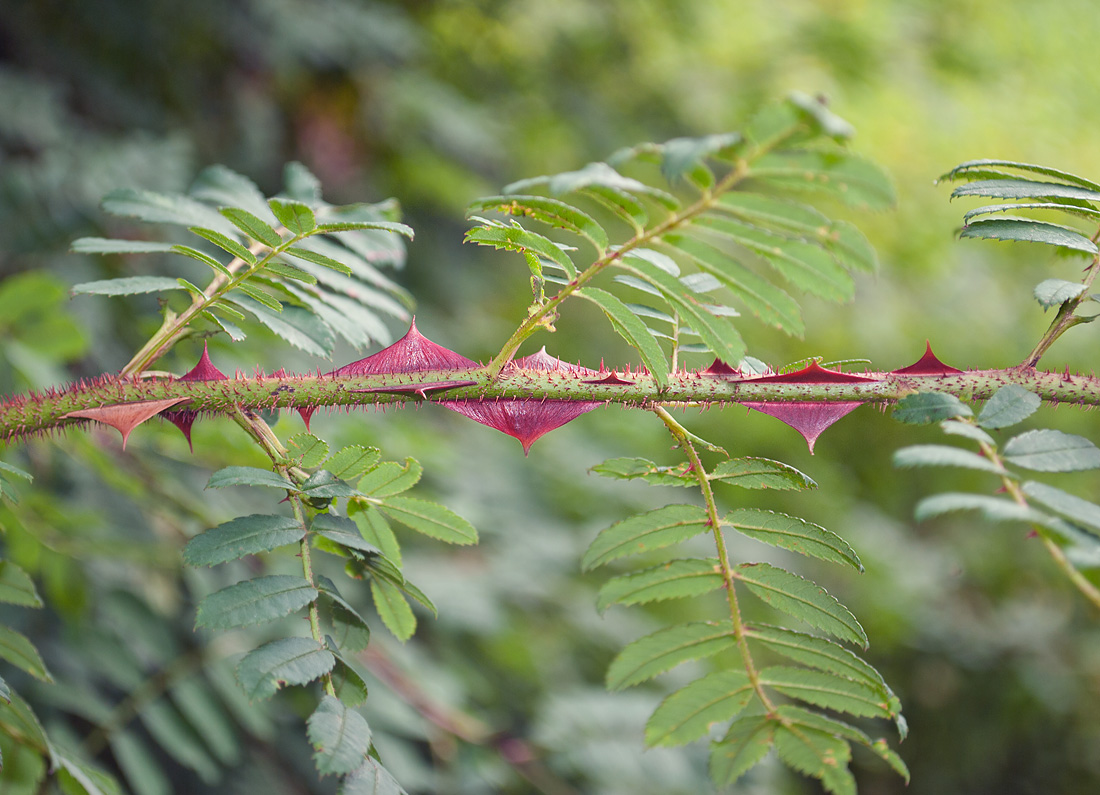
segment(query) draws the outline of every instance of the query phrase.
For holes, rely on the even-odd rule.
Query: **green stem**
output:
[[[749,647],[744,624],[739,605],[736,587],[737,578],[730,562],[716,502],[706,470],[686,429],[662,407],[654,406],[651,410],[664,422],[686,456],[702,493],[709,524],[711,529],[726,590],[734,636],[742,658],[742,663],[755,693],[769,714],[775,714],[775,706],[765,691]]]

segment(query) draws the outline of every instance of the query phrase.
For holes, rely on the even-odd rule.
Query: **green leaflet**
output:
[[[647,746],[675,746],[687,744],[706,734],[712,724],[732,719],[748,705],[756,693],[746,674],[738,669],[711,673],[674,692],[665,698],[647,722],[645,738]]]
[[[962,448],[943,445],[914,445],[894,452],[893,461],[896,467],[939,466],[954,466],[987,472],[1000,476],[1011,474],[986,457]]]
[[[816,482],[795,468],[781,462],[757,457],[743,457],[722,461],[708,473],[708,480],[716,481],[749,489],[803,490],[817,488]]]
[[[622,457],[610,459],[590,468],[589,472],[594,472],[603,476],[626,480],[640,479],[652,485],[691,487],[697,486],[697,481],[689,474],[687,463],[669,467],[662,467],[646,459],[635,457]]]
[[[667,386],[669,366],[664,354],[646,326],[630,308],[613,294],[599,288],[587,287],[576,291],[574,295],[588,300],[595,304],[604,312],[615,331],[636,350],[645,365],[653,375],[658,385],[663,388]]]
[[[1100,468],[1100,448],[1084,437],[1049,429],[1042,429],[1024,432],[1009,440],[1003,447],[1004,458],[1010,463],[1028,469],[1047,472],[1064,472]]]
[[[341,658],[337,656],[337,661],[332,673],[333,686],[337,697],[342,703],[353,709],[360,707],[366,702],[369,694],[367,685],[363,677]]]
[[[318,771],[323,775],[348,773],[360,767],[371,746],[371,732],[365,719],[357,712],[349,708],[336,698],[325,695],[307,722],[307,736],[315,751],[314,758]]]
[[[724,580],[716,559],[682,559],[668,561],[657,566],[611,579],[600,590],[596,608],[601,611],[613,604],[630,605],[700,595],[722,588]]]
[[[224,251],[250,265],[256,265],[257,257],[237,240],[214,230],[198,227],[191,227],[189,231],[213,243]]]
[[[1060,279],[1046,279],[1034,287],[1034,297],[1045,310],[1077,298],[1083,294],[1088,288],[1080,282],[1071,282]]]
[[[287,441],[288,453],[298,460],[301,466],[309,468],[318,466],[324,461],[328,454],[328,444],[321,439],[307,432],[303,432],[290,437]]]
[[[360,493],[379,499],[397,495],[412,488],[420,479],[423,471],[421,466],[415,459],[407,458],[403,467],[395,462],[384,462],[376,466],[365,474],[359,482],[357,488]]]
[[[338,478],[342,480],[349,481],[364,473],[376,464],[380,458],[381,452],[378,448],[359,445],[352,445],[341,449],[330,457],[325,463],[325,468]]]
[[[795,150],[766,154],[755,163],[749,176],[773,187],[788,191],[825,193],[850,206],[872,209],[887,209],[895,204],[896,196],[891,181],[883,170],[869,161],[840,149],[824,150]]]
[[[977,423],[985,429],[999,429],[1019,423],[1039,409],[1041,402],[1039,396],[1016,384],[1009,384],[1000,388],[993,394],[979,413]]]
[[[358,500],[351,500],[348,506],[348,514],[355,523],[364,539],[378,547],[384,555],[397,565],[401,566],[401,554],[399,544],[388,522],[376,508],[368,503]]]
[[[906,396],[899,400],[892,415],[895,420],[909,424],[926,424],[961,417],[970,417],[973,413],[971,409],[954,395],[937,392],[920,392],[916,394]]]
[[[753,594],[772,607],[801,620],[838,638],[866,647],[867,637],[861,625],[849,611],[821,587],[806,579],[766,563],[747,563],[737,566],[734,573],[736,578],[744,583]]]
[[[820,780],[825,790],[836,795],[856,795],[855,781],[848,767],[851,757],[851,750],[847,741],[832,734],[804,724],[795,731],[780,724],[775,728],[774,743],[780,760],[797,771]]]
[[[722,739],[712,745],[709,763],[710,775],[717,786],[728,786],[733,784],[764,757],[773,745],[777,722],[762,715],[753,715],[740,718],[732,724]]]
[[[192,566],[212,566],[249,555],[269,551],[279,547],[300,541],[305,536],[305,530],[295,518],[270,515],[251,515],[237,518],[204,532],[192,538],[184,549],[183,556],[185,563]]]
[[[308,498],[317,499],[325,499],[358,496],[358,492],[348,484],[338,478],[332,472],[322,469],[313,473],[301,486],[301,493]]]
[[[582,568],[586,571],[622,557],[671,546],[708,530],[706,513],[702,508],[692,505],[670,505],[623,520],[602,531],[594,540],[586,552],[582,561]]]
[[[601,256],[609,245],[608,235],[590,215],[560,200],[547,197],[519,194],[511,194],[478,199],[467,208],[467,215],[480,210],[494,210],[505,214],[529,216],[550,226],[565,229],[586,239],[594,246]]]
[[[858,571],[863,571],[863,567],[856,553],[841,537],[826,529],[803,519],[785,514],[756,509],[743,508],[734,510],[724,517],[723,524],[730,526],[745,536],[779,547],[822,559],[851,566]]]
[[[1018,521],[1028,523],[1035,523],[1055,529],[1057,520],[1050,516],[1033,508],[1020,505],[1008,498],[979,494],[960,493],[948,492],[921,499],[913,511],[915,517],[919,522],[952,511],[977,510],[987,519],[994,521]]]
[[[281,237],[269,224],[246,210],[234,207],[227,207],[220,210],[221,214],[243,233],[253,240],[272,248],[278,247],[282,242]]]
[[[762,683],[788,696],[825,708],[858,716],[872,716],[892,719],[895,715],[888,701],[882,698],[882,694],[865,683],[829,673],[788,666],[772,666],[759,671]]]
[[[1013,161],[992,159],[977,159],[962,163],[940,177],[938,181],[981,178],[991,176],[1014,179],[1015,177],[999,169],[1008,168],[1052,177],[1096,191],[1100,193],[1100,184],[1091,181],[1064,171],[1044,166]]]
[[[1100,248],[1088,238],[1070,227],[1025,218],[998,218],[973,221],[965,225],[959,233],[960,238],[979,238],[1012,241],[1038,242],[1088,254],[1100,253]]]
[[[7,560],[0,560],[0,602],[34,608],[42,607],[43,603],[29,575],[19,565]]]
[[[310,527],[311,531],[340,546],[368,555],[381,554],[380,550],[362,536],[355,522],[350,519],[322,512],[315,517]]]
[[[213,629],[225,629],[256,624],[287,616],[317,599],[318,592],[305,578],[287,575],[266,575],[229,586],[205,597],[198,605],[195,626]]]
[[[336,272],[349,277],[352,273],[352,269],[345,264],[325,254],[301,247],[294,246],[286,248],[283,255],[291,255]],[[312,241],[315,246],[317,241]]]
[[[311,638],[291,637],[272,641],[250,652],[237,664],[237,679],[250,700],[268,699],[284,685],[300,685],[316,680],[333,669],[335,658],[332,653]]]
[[[400,589],[395,585],[386,579],[376,577],[371,579],[370,587],[375,606],[384,624],[399,641],[403,642],[409,639],[415,631],[417,623],[416,617]]]
[[[219,777],[218,765],[196,734],[187,723],[166,699],[159,699],[144,706],[139,715],[144,725],[160,747],[182,765],[195,771],[204,782],[212,785]]]
[[[1029,481],[1022,484],[1021,489],[1027,497],[1055,511],[1070,520],[1081,524],[1093,532],[1100,533],[1100,506],[1057,488],[1039,482]]]
[[[139,795],[171,795],[172,785],[163,769],[162,765],[138,734],[125,730],[112,733],[109,742],[112,754],[132,791]]]
[[[537,233],[525,229],[516,222],[509,226],[487,220],[484,225],[473,228],[466,233],[465,241],[524,254],[534,275],[541,277],[540,257],[559,266],[569,279],[575,278],[577,274],[576,267],[563,248],[549,239]]]
[[[83,237],[71,242],[70,251],[74,253],[93,254],[131,254],[173,252],[173,244],[157,241],[117,239],[94,237]]]
[[[342,220],[323,223],[317,226],[317,231],[325,233],[333,233],[357,231],[380,231],[392,233],[403,236],[410,240],[414,239],[415,235],[414,230],[406,224],[393,221],[365,221]]]
[[[305,235],[313,231],[317,226],[316,218],[309,206],[301,202],[276,199],[270,199],[267,204],[280,223],[296,236]]]
[[[968,197],[983,197],[990,198],[1067,200],[1081,202],[1091,202],[1100,201],[1100,190],[1082,186],[1020,179],[990,179],[973,181],[955,188],[952,192],[951,198]]]
[[[56,777],[61,790],[68,795],[121,795],[121,789],[113,777],[97,767],[77,761],[64,754],[59,753],[56,757],[57,767]]]
[[[221,488],[240,485],[251,486],[263,486],[296,491],[297,487],[292,482],[280,475],[269,470],[240,466],[230,466],[217,471],[211,475],[206,488]]]
[[[83,294],[91,294],[113,296],[139,294],[183,289],[175,278],[150,276],[137,276],[87,282],[74,285],[71,289],[72,295]]]
[[[996,440],[985,431],[968,421],[960,420],[946,420],[940,423],[940,427],[943,432],[948,435],[960,436],[978,442],[996,446]]]
[[[319,592],[331,608],[331,622],[334,636],[340,649],[347,651],[360,651],[366,648],[370,637],[370,629],[365,620],[352,605],[343,598],[333,581],[323,575],[317,574],[316,579]]]
[[[234,765],[240,761],[240,744],[237,739],[237,729],[202,676],[197,675],[179,680],[173,685],[170,692],[173,702],[204,743],[205,747],[224,765]]]
[[[345,778],[338,795],[408,795],[393,776],[374,759],[367,757],[360,768]]]
[[[0,623],[0,657],[34,677],[45,682],[53,682],[53,677],[47,669],[38,651],[26,636]]]
[[[128,188],[113,190],[102,199],[101,206],[106,212],[123,217],[133,217],[151,223],[166,223],[187,227],[198,226],[233,235],[234,230],[218,212],[210,207],[189,197],[177,194],[168,194]]]
[[[410,497],[397,496],[388,498],[377,506],[381,512],[418,532],[448,543],[463,545],[476,544],[478,536],[476,529],[467,521],[443,506],[429,501]]]
[[[613,660],[606,674],[606,683],[609,690],[619,690],[648,680],[685,662],[708,657],[736,644],[731,622],[699,622],[677,625],[660,630],[630,643]]]
[[[785,704],[778,707],[776,711],[780,717],[791,722],[797,727],[807,727],[862,745],[885,761],[908,783],[910,778],[908,770],[899,756],[889,748],[885,741],[881,739],[873,741],[862,731],[846,723],[791,704]]]

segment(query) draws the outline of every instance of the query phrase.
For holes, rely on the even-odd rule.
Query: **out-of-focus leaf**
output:
[[[976,453],[957,447],[942,445],[915,445],[896,451],[893,457],[894,464],[898,467],[937,466],[950,466],[967,468],[1003,476],[1010,474],[990,459]]]
[[[307,721],[307,735],[315,751],[314,758],[318,771],[323,775],[348,773],[359,768],[371,746],[371,733],[367,722],[358,712],[349,708],[336,698],[326,695]]]
[[[762,715],[753,715],[740,718],[731,725],[723,738],[712,745],[709,766],[712,779],[719,786],[730,786],[761,760],[771,748],[774,742],[774,734],[777,722]]]
[[[183,289],[176,279],[167,277],[145,276],[135,276],[81,283],[74,285],[71,289],[72,295],[83,294],[92,294],[113,296],[139,294]]]
[[[0,657],[38,679],[45,682],[52,682],[53,678],[47,669],[38,651],[26,636],[0,623]]]
[[[467,213],[490,210],[512,215],[529,216],[552,227],[565,229],[587,239],[601,254],[608,248],[609,240],[605,230],[587,213],[560,200],[546,197],[518,194],[512,194],[478,199],[468,207]]]
[[[965,225],[958,234],[962,238],[978,238],[1008,241],[1038,242],[1088,254],[1096,254],[1100,249],[1089,238],[1070,227],[1031,219],[1006,217],[973,221]]]
[[[1021,489],[1027,497],[1073,521],[1083,525],[1095,533],[1100,533],[1100,505],[1043,483],[1029,481],[1022,484]]]
[[[993,394],[979,413],[976,421],[981,427],[989,429],[999,429],[1019,423],[1037,411],[1041,404],[1039,396],[1016,384],[1009,384],[1000,388]]]
[[[1045,310],[1065,303],[1078,297],[1088,289],[1085,285],[1079,282],[1072,282],[1060,279],[1046,279],[1034,287],[1034,295],[1036,299]]]
[[[72,242],[70,249],[73,253],[94,254],[130,254],[172,252],[173,244],[159,241],[118,239],[94,237],[83,237]]]
[[[1041,429],[1024,432],[1009,440],[1003,447],[1004,458],[1010,463],[1031,470],[1050,472],[1064,472],[1100,468],[1100,448],[1085,437],[1050,429]]]
[[[0,560],[0,602],[35,608],[43,607],[43,603],[30,577],[21,567],[9,560]]]
[[[927,424],[959,417],[970,417],[973,413],[971,409],[954,395],[937,392],[921,392],[903,397],[898,403],[892,415],[895,420],[909,424]]]

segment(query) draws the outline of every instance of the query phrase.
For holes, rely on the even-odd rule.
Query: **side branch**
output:
[[[297,409],[307,411],[321,407],[343,407],[445,401],[547,401],[677,407],[800,402],[890,403],[918,391],[940,391],[968,400],[986,399],[1002,386],[1014,382],[1054,404],[1100,405],[1100,378],[1019,368],[926,375],[873,371],[852,382],[810,382],[745,378],[702,371],[672,373],[668,387],[660,391],[649,373],[600,373],[566,366],[552,369],[508,368],[496,378],[482,367],[361,375],[346,374],[241,377],[206,381],[170,379],[118,379],[110,376],[57,389],[9,397],[0,404],[0,437],[9,442],[83,421],[73,413],[146,401],[181,401],[171,409],[214,414],[235,410]]]

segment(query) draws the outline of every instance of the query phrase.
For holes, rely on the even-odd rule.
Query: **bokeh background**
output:
[[[182,192],[203,166],[222,162],[276,193],[286,161],[305,162],[334,203],[397,198],[418,235],[397,278],[417,297],[417,325],[431,338],[474,359],[490,357],[522,317],[530,291],[521,259],[461,245],[465,204],[515,179],[576,168],[636,142],[737,129],[753,109],[794,89],[821,95],[859,131],[852,146],[893,173],[900,201],[893,213],[852,216],[880,251],[881,273],[859,279],[857,299],[846,307],[805,300],[807,336],[792,340],[747,321],[740,326],[752,354],[776,366],[813,356],[868,359],[881,370],[910,364],[929,341],[952,366],[1008,367],[1024,358],[1049,321],[1030,293],[1043,277],[1074,278],[1082,262],[1054,257],[1046,248],[953,240],[963,211],[934,180],[953,165],[975,157],[1017,158],[1100,178],[1100,83],[1093,57],[1100,18],[1092,2],[1009,0],[557,0],[362,2],[358,0],[95,0],[5,0],[0,6],[0,277],[0,392],[22,391],[118,369],[157,326],[154,301],[67,297],[68,286],[92,278],[171,271],[156,257],[92,259],[66,253],[72,238],[127,231],[97,208],[99,197],[116,186]],[[423,488],[479,526],[482,545],[459,553],[408,538],[407,572],[441,608],[404,647],[377,633],[369,670],[399,684],[375,682],[366,711],[387,764],[413,793],[693,793],[709,791],[703,744],[678,751],[642,751],[643,720],[683,672],[626,693],[606,694],[600,682],[613,653],[671,613],[711,617],[715,602],[596,614],[593,597],[603,577],[579,574],[579,556],[596,531],[631,512],[681,497],[599,480],[585,471],[608,456],[639,455],[670,462],[667,439],[649,418],[616,409],[592,413],[538,442],[527,459],[514,441],[441,410],[316,416],[313,430],[335,442],[379,444],[391,458],[417,457],[426,467]],[[863,793],[1092,793],[1100,791],[1100,617],[1081,600],[1025,531],[965,517],[917,525],[911,518],[914,502],[939,488],[989,488],[987,479],[893,469],[893,449],[936,436],[864,407],[825,433],[811,458],[799,436],[773,419],[730,409],[688,417],[689,427],[739,455],[763,455],[799,466],[821,487],[797,496],[724,494],[725,502],[792,511],[836,531],[855,545],[868,571],[861,576],[789,560],[838,595],[862,621],[872,642],[868,655],[903,699],[912,734],[899,748],[914,774],[908,790],[877,760],[857,754],[854,766]],[[97,636],[131,640],[141,614],[186,649],[196,574],[177,572],[182,540],[233,515],[271,507],[201,490],[211,470],[227,464],[263,463],[228,423],[208,419],[196,425],[194,456],[171,426],[140,428],[123,455],[112,437],[79,432],[2,454],[41,473],[18,507],[0,508],[2,551],[36,575],[49,609],[3,615],[37,641],[64,687],[30,689],[51,730],[83,743],[96,723],[75,692],[123,698],[109,658],[94,653]],[[300,725],[311,699],[288,694],[267,710],[262,730],[235,712],[233,748],[214,748],[190,726],[171,742],[147,741],[161,769],[144,792],[297,793],[333,791],[334,782],[316,780]],[[582,364],[629,362],[629,352],[598,316],[578,307],[535,345]],[[258,333],[242,344],[210,340],[220,369],[330,368]],[[1045,364],[1088,371],[1095,366],[1095,331],[1083,326],[1058,344]],[[819,789],[765,761],[734,792],[809,793]],[[1100,437],[1096,414],[1044,408],[1033,422]],[[25,760],[0,736],[9,793]],[[184,343],[165,366],[186,371],[200,350]],[[746,560],[774,554],[747,542],[734,548]],[[1091,474],[1072,481],[1085,497],[1098,490]],[[300,429],[296,416],[276,426],[285,436]],[[337,365],[359,356],[341,349]]]

